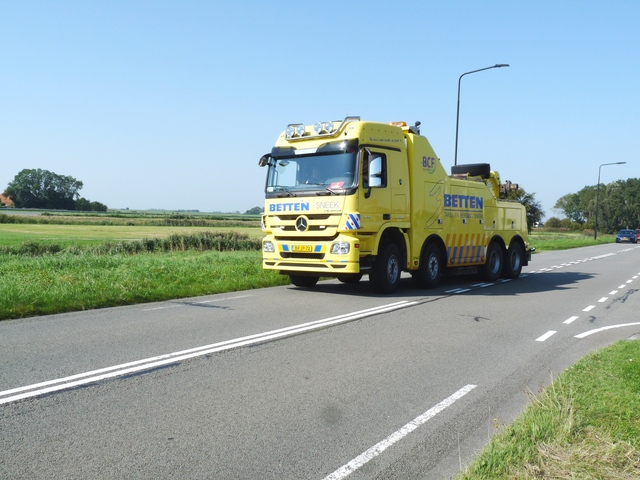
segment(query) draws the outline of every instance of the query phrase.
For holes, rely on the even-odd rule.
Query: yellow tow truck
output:
[[[313,287],[320,277],[334,277],[345,283],[356,283],[367,273],[372,287],[378,293],[391,293],[397,289],[402,271],[410,272],[417,287],[435,287],[443,274],[463,270],[479,270],[489,282],[501,277],[515,279],[531,259],[525,208],[522,204],[505,199],[509,190],[518,187],[509,182],[501,183],[499,175],[485,163],[456,165],[448,175],[427,139],[420,134],[419,125],[407,126],[405,122],[381,123],[362,120],[358,117],[348,117],[341,121],[318,122],[314,125],[290,124],[280,136],[271,151],[260,159],[259,166],[267,168],[264,212],[262,217],[263,241],[263,267],[289,276],[292,283],[300,287]]]

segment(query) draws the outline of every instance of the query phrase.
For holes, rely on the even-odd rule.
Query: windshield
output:
[[[316,155],[300,155],[275,158],[272,164],[269,168],[266,189],[267,193],[272,192],[283,192],[297,194],[313,191],[333,192],[354,187],[356,183],[356,152],[342,153]]]

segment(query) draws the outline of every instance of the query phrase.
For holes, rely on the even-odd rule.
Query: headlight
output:
[[[275,248],[273,243],[270,241],[266,241],[264,242],[263,243],[263,252],[272,253],[276,252],[275,251]]]
[[[348,254],[350,250],[350,244],[347,242],[336,242],[331,245],[331,254]]]

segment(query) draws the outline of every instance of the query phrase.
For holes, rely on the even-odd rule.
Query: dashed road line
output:
[[[545,341],[552,336],[558,332],[556,331],[551,330],[549,331],[543,335],[537,338],[536,341],[540,342],[544,342]]]

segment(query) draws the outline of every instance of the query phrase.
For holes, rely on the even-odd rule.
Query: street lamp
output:
[[[612,163],[607,163],[599,165],[598,181],[597,185],[596,202],[595,220],[594,233],[594,240],[597,239],[598,214],[599,191],[601,166],[614,165],[619,165],[626,164],[626,162],[614,162]]]
[[[497,64],[492,66],[464,73],[459,77],[458,84],[457,106],[456,127],[455,150],[454,165],[457,165],[458,134],[459,119],[460,101],[460,86],[462,77],[466,75],[486,70],[496,68],[509,67],[509,64]]]

